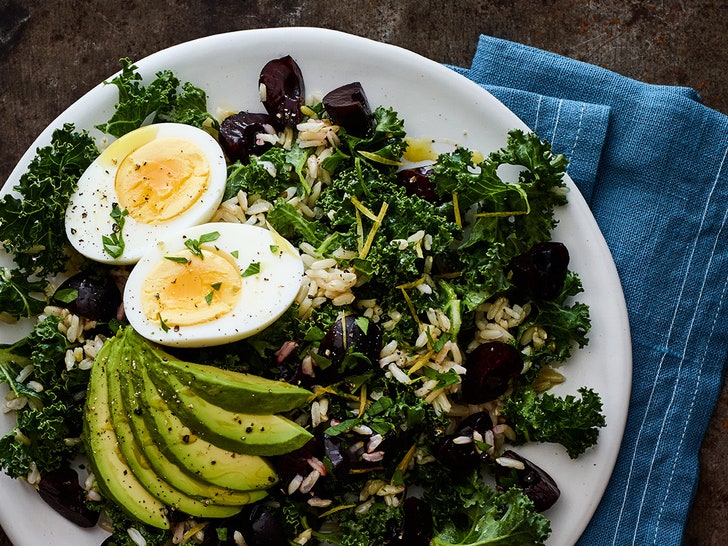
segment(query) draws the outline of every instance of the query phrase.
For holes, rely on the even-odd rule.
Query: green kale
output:
[[[44,292],[48,282],[44,280],[29,280],[17,269],[13,270],[4,267],[0,271],[0,309],[11,318],[30,317],[40,314],[47,304]],[[33,293],[39,297],[32,297]]]
[[[512,286],[506,275],[506,268],[509,260],[503,243],[496,242],[489,244],[481,244],[467,250],[459,252],[448,252],[447,257],[450,270],[459,272],[457,282],[453,282],[453,287],[462,302],[464,310],[472,311],[497,294],[504,293]]]
[[[119,95],[114,114],[106,123],[95,126],[100,130],[118,138],[140,126],[151,118],[152,122],[177,122],[190,124],[200,127],[208,120],[216,124],[212,115],[207,112],[206,95],[204,91],[187,82],[183,84],[179,92],[180,81],[171,70],[158,71],[154,80],[147,85],[142,85],[142,76],[129,58],[120,59],[123,67],[120,73],[105,84],[117,86]]]
[[[460,232],[459,226],[437,213],[436,205],[416,196],[408,195],[405,189],[379,170],[365,164],[361,164],[356,167],[342,171],[327,191],[320,197],[319,204],[324,212],[325,219],[338,234],[344,247],[352,250],[362,246],[362,237],[358,230],[362,229],[368,232],[375,228],[370,218],[362,217],[360,208],[364,207],[376,215],[386,207],[386,211],[365,256],[361,254],[352,265],[371,280],[366,290],[379,293],[390,291],[399,285],[418,280],[422,275],[422,259],[425,254],[436,255],[446,251]],[[407,242],[407,238],[421,230],[433,239],[426,250],[421,243]]]
[[[567,203],[564,178],[567,161],[564,155],[552,153],[549,143],[540,140],[536,134],[513,130],[509,132],[506,146],[492,153],[482,162],[475,164],[471,152],[463,149],[439,157],[434,169],[433,181],[439,194],[446,197],[456,196],[460,212],[465,215],[469,210],[476,215],[468,237],[460,247],[461,251],[480,253],[476,248],[481,244],[503,243],[506,260],[525,251],[537,242],[549,240],[556,222],[552,215],[555,207]],[[503,180],[503,165],[520,168],[515,181]]]
[[[321,245],[331,234],[321,222],[313,221],[307,219],[301,215],[293,205],[282,199],[278,199],[274,204],[274,207],[267,213],[267,220],[279,234],[293,242],[306,242],[317,247]]]
[[[382,544],[382,540],[390,534],[392,529],[401,528],[403,516],[400,508],[387,506],[384,502],[375,502],[369,510],[362,514],[356,514],[352,509],[335,514],[338,525],[336,532],[330,533],[319,533],[322,542],[342,546],[378,546]]]
[[[215,118],[207,111],[207,96],[204,90],[188,82],[182,84],[181,90],[177,98],[175,107],[171,113],[166,115],[160,116],[160,121],[174,122],[201,127],[206,123],[210,123],[213,127],[218,128],[219,124]]]
[[[329,427],[324,433],[330,436],[336,436],[348,431],[358,425],[365,425],[385,437],[398,436],[406,431],[408,435],[416,435],[418,431],[426,434],[436,430],[444,429],[447,425],[448,421],[446,416],[438,415],[433,406],[421,398],[416,396],[411,388],[408,388],[396,380],[383,377],[378,381],[372,381],[369,388],[373,390],[381,390],[385,394],[372,403],[361,416],[346,420],[337,425]]]
[[[578,389],[581,399],[571,395],[561,398],[548,393],[539,395],[532,387],[523,387],[504,399],[501,413],[516,433],[515,445],[531,442],[551,442],[563,445],[571,458],[576,458],[597,442],[600,428],[606,426],[606,420],[602,412],[601,397],[591,389],[584,387]]]
[[[322,162],[322,167],[333,174],[343,169],[352,167],[359,162],[364,162],[391,172],[398,165],[407,147],[405,137],[404,122],[392,108],[376,107],[372,114],[373,120],[373,130],[364,137],[356,137],[343,131],[339,133],[341,144],[335,150],[333,154]]]
[[[489,545],[526,546],[543,545],[550,534],[550,525],[548,519],[534,510],[532,502],[518,488],[512,488],[503,493],[498,493],[491,488],[483,485],[477,488],[466,487],[458,490],[459,494],[449,502],[453,512],[448,519],[440,518],[437,522],[435,534],[431,542],[432,546],[482,546]]]
[[[536,377],[543,366],[550,363],[566,361],[571,355],[574,346],[583,347],[588,344],[587,335],[591,327],[589,307],[581,302],[569,303],[569,299],[583,291],[581,281],[576,273],[569,271],[567,275],[561,294],[552,301],[542,301],[532,302],[532,311],[525,321],[520,325],[515,337],[519,338],[530,328],[536,326],[543,329],[547,334],[547,341],[541,347],[534,347],[529,356],[531,366],[524,376],[524,380],[530,383]]]
[[[138,542],[132,539],[128,531],[129,528],[134,528],[141,534],[144,539],[146,546],[167,546],[170,542],[169,531],[159,529],[146,525],[141,525],[137,521],[130,519],[125,511],[120,507],[108,501],[104,506],[104,512],[111,521],[112,527],[112,535],[105,540],[104,544],[107,546],[137,546]]]
[[[67,440],[80,436],[82,419],[82,402],[88,380],[88,372],[77,368],[66,370],[64,359],[67,350],[74,347],[58,329],[59,318],[51,316],[40,322],[28,336],[13,344],[0,346],[0,382],[6,382],[17,396],[28,397],[28,403],[16,412],[16,424],[13,430],[0,439],[0,465],[10,477],[28,476],[33,462],[41,473],[57,469],[80,451],[81,444]],[[38,392],[25,382],[16,380],[20,371],[28,365],[33,365],[33,370],[27,381],[33,380],[44,388]]]
[[[98,151],[92,138],[85,132],[76,132],[73,125],[65,124],[62,128],[54,130],[49,146],[38,149],[36,155],[14,189],[21,197],[7,193],[0,202],[0,239],[6,251],[12,256],[20,271],[11,275],[13,282],[22,286],[21,277],[29,278],[35,276],[41,278],[64,271],[68,257],[64,221],[67,205],[81,175],[98,155]],[[23,302],[10,307],[28,310],[31,306]],[[34,284],[33,289],[41,288],[41,284]],[[7,293],[4,286],[0,291]]]
[[[247,164],[237,161],[228,167],[227,182],[226,188],[223,198],[225,200],[232,198],[241,190],[250,195],[258,195],[264,199],[274,201],[279,194],[290,186],[290,169],[286,169],[286,152],[283,148],[273,147],[258,157],[252,156]],[[266,164],[272,164],[276,174],[271,172]]]

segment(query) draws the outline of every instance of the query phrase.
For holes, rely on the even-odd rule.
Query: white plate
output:
[[[248,110],[261,111],[257,85],[259,70],[268,60],[290,54],[297,60],[303,72],[307,95],[320,95],[340,85],[360,80],[372,105],[392,106],[402,116],[409,136],[453,142],[487,153],[505,144],[507,130],[526,127],[511,111],[474,83],[435,62],[400,48],[333,31],[309,28],[286,28],[235,32],[200,39],[164,50],[135,63],[146,80],[162,69],[171,69],[184,81],[188,81],[208,91],[210,112]],[[573,462],[559,446],[535,445],[519,450],[549,472],[561,487],[562,497],[547,514],[553,525],[549,545],[569,545],[576,542],[593,515],[611,475],[624,429],[631,385],[631,349],[628,322],[621,285],[608,248],[582,196],[569,179],[571,203],[558,212],[560,221],[555,238],[564,242],[570,250],[573,268],[580,274],[586,292],[580,299],[591,306],[592,326],[588,348],[579,351],[563,369],[568,378],[558,391],[573,393],[582,385],[592,386],[602,395],[608,426],[601,430],[598,447]],[[16,546],[43,546],[50,544],[100,545],[105,534],[101,530],[81,530],[46,507],[29,485],[3,476],[0,480],[0,523]],[[65,111],[38,137],[11,175],[4,191],[14,186],[38,148],[48,143],[53,129],[68,121],[99,135],[92,127],[109,119],[117,99],[117,87],[99,84]],[[14,341],[18,333],[3,326],[0,341]],[[11,429],[13,417],[4,415],[0,421],[0,433]]]

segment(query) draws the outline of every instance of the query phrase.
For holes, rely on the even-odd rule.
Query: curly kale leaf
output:
[[[215,123],[214,117],[207,112],[205,92],[186,81],[179,92],[180,81],[171,70],[158,71],[154,80],[146,86],[142,84],[142,77],[135,66],[129,58],[121,58],[122,72],[105,84],[117,86],[118,92],[118,99],[113,116],[105,123],[95,127],[118,138],[139,127],[151,118],[153,122],[177,122],[190,124],[200,127],[207,119]]]
[[[202,127],[205,123],[209,122],[215,128],[219,127],[219,123],[212,116],[207,110],[207,93],[202,89],[188,82],[183,83],[172,112],[165,114],[159,116],[158,121],[164,121],[181,123],[198,127]]]
[[[356,514],[353,509],[340,513],[336,515],[338,526],[337,531],[332,533],[320,533],[320,538],[327,543],[334,544],[338,546],[378,546],[382,544],[383,537],[387,537],[391,533],[391,529],[401,528],[403,516],[402,511],[395,507],[390,507],[382,502],[377,502],[364,514]]]
[[[98,155],[98,151],[92,138],[85,132],[76,132],[73,124],[65,124],[62,128],[54,130],[49,146],[38,149],[36,155],[14,189],[20,194],[20,198],[7,193],[0,202],[0,239],[5,249],[12,257],[20,270],[14,277],[22,276],[29,277],[34,276],[43,277],[61,272],[65,269],[68,256],[65,250],[67,243],[64,224],[66,210],[71,194],[75,191],[79,177]]]
[[[602,412],[602,404],[600,396],[591,389],[584,387],[579,389],[580,399],[570,394],[563,398],[547,393],[539,395],[532,387],[524,387],[505,399],[501,413],[517,435],[516,445],[531,442],[549,442],[563,445],[571,458],[576,458],[598,442],[599,428],[606,426],[606,419]]]
[[[401,284],[417,280],[422,274],[420,263],[425,252],[436,256],[448,249],[460,231],[459,226],[438,213],[435,205],[416,196],[408,195],[403,187],[375,168],[363,164],[341,172],[329,190],[320,197],[319,204],[332,228],[339,234],[345,247],[354,250],[361,245],[361,235],[356,229],[369,233],[374,227],[373,221],[361,213],[362,206],[376,215],[386,207],[386,211],[365,256],[361,253],[354,265],[370,279],[371,290],[390,289]],[[405,241],[419,230],[432,237],[428,249],[423,248],[422,243]]]
[[[460,149],[451,154],[442,154],[434,168],[433,180],[440,195],[449,197],[455,194],[461,211],[471,210],[475,215],[468,238],[459,247],[475,253],[478,245],[488,245],[498,242],[504,244],[507,258],[520,254],[537,242],[549,240],[556,221],[553,216],[554,208],[566,203],[564,176],[567,162],[565,156],[552,153],[550,145],[535,134],[512,129],[508,135],[506,147],[492,153],[480,163],[474,164],[471,151]],[[503,166],[512,166],[519,169],[514,181],[504,180]]]
[[[59,317],[48,317],[37,325],[29,335],[14,344],[0,347],[0,382],[6,382],[17,396],[26,396],[30,402],[16,412],[16,424],[13,430],[0,439],[0,465],[10,477],[28,476],[33,462],[41,473],[57,469],[80,451],[80,444],[65,441],[80,436],[82,419],[82,402],[88,380],[88,372],[77,368],[67,371],[64,361],[66,351],[72,347],[64,335],[58,331]],[[29,364],[34,369],[26,381],[18,381],[18,373]],[[31,380],[44,388],[39,392],[28,385]]]
[[[3,312],[14,318],[36,316],[42,312],[47,303],[44,293],[48,283],[44,280],[29,280],[18,270],[11,270],[3,267],[0,271],[0,308]],[[32,294],[38,296],[33,298]]]
[[[137,521],[130,519],[124,509],[110,502],[106,502],[104,508],[104,512],[112,522],[112,535],[103,543],[107,546],[137,546],[139,542],[130,536],[128,529],[132,527],[138,530],[143,537],[145,546],[167,546],[170,542],[169,530],[157,529],[148,525],[140,525]]]
[[[451,269],[460,272],[460,276],[453,285],[460,299],[465,310],[472,311],[497,294],[502,293],[510,288],[511,284],[506,275],[506,267],[508,262],[503,243],[494,243],[490,245],[484,245],[476,250],[472,249],[465,252],[457,252],[450,255]]]
[[[513,488],[501,493],[484,482],[480,472],[474,471],[459,479],[454,479],[448,469],[438,464],[429,464],[421,467],[427,482],[434,485],[425,490],[423,496],[432,509],[434,532],[431,546],[470,546],[491,544],[514,545],[526,545],[543,544],[551,532],[549,520],[535,510],[532,501],[519,489]]]
[[[398,165],[407,147],[405,137],[404,122],[393,109],[380,106],[372,112],[373,124],[373,130],[364,137],[357,137],[347,134],[344,130],[340,134],[341,143],[335,150],[333,155],[325,159],[321,166],[332,174],[340,170],[351,167],[357,162],[361,161],[385,170],[391,170]]]
[[[290,186],[300,183],[303,192],[307,187],[303,173],[303,169],[310,152],[294,145],[290,151],[280,147],[272,147],[258,157],[253,156],[248,163],[236,162],[229,166],[225,193],[223,199],[228,199],[235,196],[240,190],[244,191],[249,195],[257,195],[264,199],[272,202]]]
[[[589,342],[587,335],[591,328],[590,311],[588,305],[580,302],[569,304],[567,299],[583,291],[580,278],[573,272],[568,272],[561,295],[552,301],[543,301],[533,302],[533,309],[530,315],[519,327],[517,338],[534,325],[541,328],[547,333],[547,339],[543,346],[535,348],[529,356],[532,365],[528,372],[527,377],[531,379],[536,375],[543,365],[553,362],[564,362],[570,357],[575,346],[582,347],[586,346]]]
[[[431,541],[432,546],[490,546],[494,545],[513,546],[526,546],[543,545],[551,532],[549,520],[533,510],[533,502],[517,488],[510,489],[504,493],[498,494],[492,488],[482,487],[468,494],[460,497],[458,506],[462,506],[467,520],[463,522],[462,514],[455,514],[451,520],[441,520]]]

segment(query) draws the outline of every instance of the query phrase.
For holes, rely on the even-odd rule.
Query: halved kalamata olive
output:
[[[294,126],[302,120],[301,108],[305,99],[305,90],[303,77],[299,66],[291,56],[286,56],[268,62],[261,71],[259,80],[261,100],[267,112],[285,126]]]
[[[353,82],[333,90],[324,96],[322,103],[333,123],[342,127],[351,135],[363,138],[372,129],[372,112],[368,101],[360,82]]]
[[[241,514],[244,524],[242,533],[245,540],[245,544],[249,546],[280,546],[289,542],[279,522],[264,505],[256,504],[244,510]]]
[[[382,346],[382,332],[378,325],[361,316],[350,314],[338,317],[321,340],[319,347],[318,354],[328,360],[328,366],[324,366],[322,362],[318,362],[321,370],[316,372],[318,377],[322,377],[332,380],[338,380],[346,374],[357,373],[369,368],[369,362],[357,355],[363,355],[372,363],[377,363]]]
[[[350,454],[345,449],[341,441],[337,438],[324,435],[324,457],[330,462],[331,468],[333,474],[341,477],[347,475],[351,467],[351,462],[348,456]]]
[[[121,293],[113,278],[109,275],[102,271],[85,271],[76,274],[64,281],[54,293],[52,300],[55,304],[66,308],[74,314],[96,321],[107,321],[116,317],[121,301]]]
[[[260,155],[270,148],[273,144],[260,138],[260,134],[275,134],[276,121],[272,116],[262,113],[239,112],[224,119],[221,124],[218,135],[218,140],[225,153],[231,161],[240,161],[248,164],[251,155]]]
[[[562,291],[567,273],[570,258],[568,250],[562,243],[550,241],[535,244],[532,248],[511,260],[509,268],[512,273],[511,280],[516,287],[533,299],[554,300]]]
[[[503,342],[495,341],[480,345],[467,355],[465,364],[466,372],[462,379],[461,390],[463,402],[477,404],[490,401],[505,393],[509,386],[510,381],[519,375],[524,367],[521,353],[512,345]]]
[[[440,462],[458,473],[466,473],[479,468],[486,455],[476,443],[483,442],[487,431],[492,429],[493,425],[490,415],[486,412],[478,412],[469,416],[459,423],[454,433],[446,436],[435,448],[435,454]]]
[[[384,541],[385,544],[393,546],[428,546],[433,536],[433,529],[432,512],[428,502],[418,497],[407,497],[403,503],[403,511],[404,515],[403,519],[402,528],[394,533],[389,539]]]
[[[316,496],[326,471],[322,462],[325,456],[324,443],[320,435],[316,435],[300,448],[291,452],[273,458],[273,463],[279,477],[282,489],[288,492],[289,496],[300,498],[305,500],[311,497]],[[313,479],[311,474],[318,470],[318,476]],[[305,486],[301,487],[306,478],[310,479]],[[295,487],[291,485],[294,480],[297,485]]]
[[[549,508],[558,500],[560,493],[558,486],[550,475],[532,462],[511,450],[505,450],[498,459],[499,463],[496,467],[495,476],[497,487],[502,490],[515,486],[521,488],[526,496],[533,501],[535,509],[540,512]]]
[[[66,467],[55,471],[43,474],[42,478],[38,486],[38,492],[43,500],[65,518],[82,527],[87,528],[95,526],[99,518],[99,512],[89,509],[85,502],[86,491],[80,486],[77,472],[71,468]]]
[[[245,507],[238,515],[222,520],[212,520],[205,530],[203,546],[236,546],[243,543],[249,546],[280,546],[288,543],[281,525],[274,515],[263,505],[256,504]]]
[[[435,185],[430,178],[433,172],[433,166],[425,166],[402,170],[397,173],[398,182],[404,187],[408,194],[417,196],[432,203],[439,203],[441,200],[435,191]]]

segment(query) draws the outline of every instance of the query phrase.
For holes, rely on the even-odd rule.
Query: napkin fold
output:
[[[613,255],[624,289],[631,327],[633,348],[633,382],[627,426],[616,466],[604,497],[578,545],[680,544],[698,478],[698,451],[719,395],[728,352],[728,132],[728,117],[703,105],[694,89],[646,84],[593,65],[506,40],[481,36],[470,69],[451,67],[492,93],[571,162],[568,171],[585,197]]]

